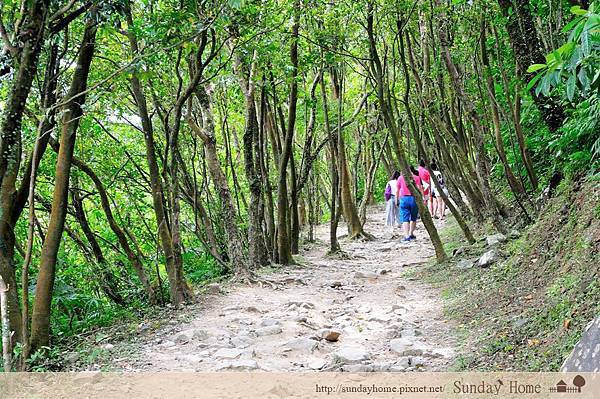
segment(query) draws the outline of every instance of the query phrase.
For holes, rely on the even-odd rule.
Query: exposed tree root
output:
[[[364,241],[374,241],[375,237],[371,234],[363,230],[360,231],[350,236],[349,235],[349,239],[354,240],[358,240],[360,239]]]
[[[328,257],[336,258],[341,259],[351,259],[352,257],[346,252],[340,249],[339,249],[335,251],[328,251],[327,254]]]

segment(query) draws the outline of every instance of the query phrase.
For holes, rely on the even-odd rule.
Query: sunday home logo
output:
[[[488,381],[482,380],[481,382],[473,384],[471,383],[465,383],[462,381],[454,381],[453,389],[453,393],[460,394],[486,394],[490,395],[511,394],[537,394],[541,393],[543,389],[540,384],[523,383],[516,380],[510,380],[504,381],[499,379],[495,381]]]
[[[550,393],[581,393],[581,389],[586,383],[585,379],[581,375],[577,375],[572,382],[573,386],[568,386],[568,384],[561,380],[554,386],[549,388]]]

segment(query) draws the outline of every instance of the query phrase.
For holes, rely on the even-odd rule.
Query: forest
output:
[[[60,356],[73,339],[128,320],[138,320],[153,312],[180,310],[202,299],[206,285],[228,281],[243,286],[271,284],[264,267],[295,268],[302,264],[302,250],[323,241],[327,258],[347,258],[349,247],[377,241],[385,226],[367,223],[395,169],[408,177],[421,159],[430,173],[434,162],[444,175],[447,191],[432,179],[447,207],[453,238],[474,246],[487,234],[509,235],[535,227],[544,218],[568,214],[571,208],[591,207],[590,238],[581,245],[587,260],[581,298],[593,304],[600,296],[597,255],[599,251],[600,81],[600,2],[584,0],[175,0],[3,0],[0,5],[0,289],[2,300],[2,370],[62,370]],[[417,198],[422,234],[429,236],[433,267],[448,271],[459,250],[448,239],[448,228],[432,216],[413,180],[407,179],[409,192]],[[558,228],[536,230],[554,242],[572,236],[577,222],[563,221]],[[586,194],[584,202],[567,200],[561,211],[548,206],[550,200],[572,189]],[[590,317],[600,310],[596,306],[578,313],[577,331],[568,337],[571,347]],[[550,247],[528,267],[543,267],[559,249]],[[530,369],[554,369],[558,366],[541,362]],[[326,228],[326,236],[317,238],[319,226]]]

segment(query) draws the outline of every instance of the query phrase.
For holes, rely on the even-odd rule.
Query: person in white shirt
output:
[[[397,225],[397,221],[398,209],[396,196],[397,186],[397,180],[400,175],[399,171],[395,171],[388,182],[386,186],[385,194],[386,204],[385,225],[392,228]]]
[[[444,201],[439,192],[436,185],[432,181],[432,191],[434,204],[433,211],[433,217],[443,220],[445,219],[445,209],[446,207]],[[446,187],[445,182],[441,173],[438,169],[436,164],[432,162],[431,168],[435,177],[439,183],[446,197],[448,197],[448,191]]]

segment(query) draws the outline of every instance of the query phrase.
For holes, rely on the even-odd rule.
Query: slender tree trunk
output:
[[[338,71],[332,78],[338,79],[334,86],[337,87],[338,93],[338,111],[337,140],[337,157],[339,174],[340,178],[339,181],[341,196],[341,204],[348,231],[349,238],[353,239],[361,237],[371,239],[372,236],[364,232],[362,223],[359,217],[354,198],[351,191],[351,180],[347,162],[345,141],[343,133],[342,120],[343,105],[344,85],[342,72]]]
[[[296,164],[293,150],[290,155],[290,189],[291,193],[290,198],[290,227],[291,253],[295,255],[299,253],[300,224],[299,207],[299,192],[297,187],[298,179],[296,171]]]
[[[508,36],[517,62],[517,73],[519,77],[528,80],[533,76],[526,71],[530,65],[537,63],[545,63],[545,56],[539,38],[531,12],[530,0],[498,0],[502,13],[507,19],[506,28],[508,32]],[[565,114],[563,106],[555,99],[551,97],[541,96],[537,95],[532,87],[531,94],[536,105],[549,129],[554,132],[561,126],[565,118]]]
[[[144,269],[140,254],[136,253],[132,248],[124,231],[117,222],[113,214],[108,194],[102,182],[96,174],[87,164],[77,157],[73,157],[72,163],[92,180],[100,198],[102,208],[112,231],[116,235],[120,245],[134,269],[151,304],[157,304],[157,296]],[[59,153],[59,143],[52,139],[50,143],[55,152]],[[86,234],[91,245],[94,246],[90,240],[90,237]]]
[[[408,185],[409,190],[416,200],[425,227],[429,235],[435,250],[437,261],[442,262],[446,260],[447,256],[444,250],[443,245],[427,209],[424,205],[421,194],[414,183],[408,162],[402,145],[400,141],[400,133],[395,120],[393,117],[389,101],[390,91],[384,88],[384,74],[380,59],[377,50],[374,29],[374,15],[373,2],[369,0],[367,14],[367,31],[369,43],[370,59],[370,67],[372,75],[375,81],[377,96],[384,121],[391,135],[397,156],[400,163],[402,173]]]
[[[453,61],[449,50],[448,27],[449,22],[444,11],[439,14],[440,40],[440,45],[444,62],[449,73],[455,90],[473,125],[473,129],[475,149],[475,155],[479,185],[483,195],[486,207],[485,213],[489,218],[496,229],[502,233],[506,233],[506,229],[501,221],[496,204],[496,200],[493,196],[489,182],[489,169],[486,158],[483,128],[478,114],[474,105],[465,92],[463,82]]]
[[[525,195],[524,189],[513,173],[508,162],[501,132],[500,118],[495,89],[495,83],[492,75],[486,47],[486,32],[485,19],[482,18],[480,34],[480,49],[481,57],[487,90],[487,94],[490,101],[490,104],[494,129],[494,134],[498,155],[504,168],[505,176],[514,195],[517,200]]]
[[[105,295],[116,304],[120,306],[126,306],[127,302],[120,292],[118,281],[112,273],[106,259],[87,218],[84,207],[83,201],[79,193],[76,183],[71,192],[73,206],[75,210],[75,217],[79,223],[86,238],[92,250],[95,259],[92,263],[97,274],[98,281],[101,288]]]
[[[268,121],[268,106],[264,84],[261,90],[260,126],[259,143],[260,150],[258,159],[261,171],[261,177],[264,188],[265,208],[266,208],[265,217],[266,233],[265,240],[265,244],[267,251],[267,255],[271,258],[274,251],[275,223],[273,194],[269,174],[269,162],[268,141],[266,136],[267,130],[271,130]]]
[[[285,265],[293,262],[290,243],[290,235],[287,228],[288,220],[288,199],[287,176],[287,168],[291,155],[295,128],[298,90],[297,75],[298,77],[298,44],[299,22],[299,1],[295,0],[294,5],[294,20],[291,35],[290,60],[292,65],[289,100],[288,121],[279,166],[278,196],[277,207],[277,234],[278,256],[278,263]]]
[[[502,77],[502,81],[505,97],[506,97],[510,112],[509,111],[510,117],[513,122],[522,159],[526,169],[528,177],[534,190],[537,190],[538,182],[529,153],[522,128],[520,122],[520,113],[521,101],[518,84],[515,88],[514,105],[511,99],[511,91],[506,71],[502,64],[499,61],[498,66]],[[501,59],[500,55],[501,51],[499,44],[499,37],[496,29],[493,24],[491,27],[494,34],[497,60]]]
[[[85,102],[88,76],[95,48],[95,40],[97,28],[95,18],[91,17],[87,22],[77,63],[70,89],[67,95],[68,101],[63,112],[61,142],[56,164],[55,183],[51,212],[46,235],[41,253],[32,317],[31,336],[31,348],[33,352],[49,344],[49,328],[53,287],[54,283],[56,262],[66,217],[70,171],[78,126],[83,113],[82,106]]]
[[[337,165],[337,137],[332,131],[330,124],[329,117],[327,95],[326,87],[324,81],[324,76],[321,70],[321,78],[320,83],[322,98],[324,119],[325,123],[326,133],[329,139],[330,158],[329,162],[331,183],[330,206],[330,248],[329,252],[333,254],[341,250],[337,236],[338,221],[337,212],[337,201],[339,189],[339,177]]]
[[[4,372],[10,372],[12,369],[12,359],[11,330],[9,319],[8,302],[8,288],[0,274],[0,327],[2,338],[2,345],[3,351],[2,355]]]
[[[134,73],[130,79],[132,91],[141,121],[144,135],[146,150],[146,157],[149,171],[154,211],[156,218],[161,245],[166,261],[166,269],[169,276],[171,292],[171,301],[176,305],[186,300],[192,295],[191,290],[183,278],[182,262],[180,249],[175,246],[179,241],[179,237],[173,237],[173,232],[167,217],[165,206],[165,193],[155,151],[154,128],[148,110],[146,99],[138,76]],[[130,29],[127,33],[133,55],[137,56],[139,52],[137,38]],[[134,26],[128,2],[125,12],[129,27]],[[174,194],[176,203],[178,192],[172,192],[172,198]],[[178,216],[178,210],[172,210],[173,215]]]
[[[22,339],[22,319],[19,305],[13,255],[15,243],[13,218],[14,210],[15,183],[18,177],[22,152],[21,135],[21,125],[26,105],[38,67],[38,61],[46,31],[47,11],[50,1],[46,0],[36,0],[24,3],[24,13],[23,17],[26,23],[18,28],[17,35],[21,43],[21,48],[17,51],[18,65],[8,90],[7,100],[3,105],[2,120],[0,126],[0,274],[8,287],[8,307],[10,327],[14,334],[14,339],[10,347]]]
[[[195,134],[201,138],[204,144],[207,164],[213,183],[219,194],[223,208],[223,214],[224,218],[223,223],[227,238],[228,254],[232,264],[232,268],[236,278],[244,280],[250,278],[252,275],[246,255],[244,254],[242,237],[237,224],[237,215],[235,210],[235,206],[227,180],[220,165],[216,147],[216,141],[214,129],[214,121],[210,99],[209,95],[203,87],[199,87],[196,92],[202,115],[202,127],[198,126],[190,117],[188,123]]]

